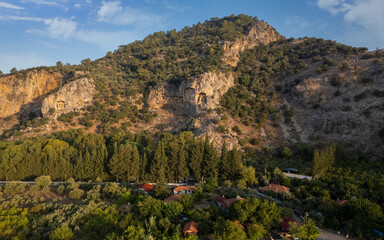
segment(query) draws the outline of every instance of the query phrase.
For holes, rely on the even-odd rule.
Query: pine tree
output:
[[[178,162],[176,170],[177,175],[176,176],[176,180],[180,180],[187,177],[189,175],[189,171],[186,163],[186,159],[185,155],[184,145],[181,145],[179,148],[177,156],[178,156]]]
[[[217,153],[213,146],[210,142],[208,136],[209,135],[206,135],[204,143],[204,153],[202,161],[202,171],[203,177],[207,178],[216,179],[217,177],[217,166],[218,158]]]
[[[139,152],[137,146],[134,146],[133,148],[131,161],[130,162],[128,172],[128,180],[137,182],[139,177],[140,163],[140,157]]]
[[[220,159],[219,170],[220,175],[223,180],[226,180],[230,178],[231,169],[229,155],[226,145],[226,142],[224,141],[222,146]]]
[[[151,177],[157,182],[165,182],[166,180],[166,168],[168,161],[167,157],[165,154],[164,145],[162,140],[160,140],[157,146],[153,160],[151,164],[151,170],[150,168]]]
[[[146,180],[147,168],[147,163],[148,165],[147,160],[146,154],[145,151],[140,159],[140,164],[139,177],[140,181],[144,181]]]
[[[198,183],[201,179],[202,175],[201,171],[201,167],[203,155],[203,147],[202,142],[201,142],[198,140],[194,140],[194,142],[191,148],[190,153],[190,169],[191,169],[193,173],[194,178]]]
[[[241,151],[236,148],[234,148],[229,152],[230,166],[230,177],[232,180],[236,180],[239,178],[242,165],[242,155]]]
[[[179,150],[179,146],[178,142],[174,141],[169,144],[169,156],[170,156],[168,160],[167,170],[168,180],[173,181],[177,181],[178,179],[178,172],[179,158],[178,154]]]
[[[116,148],[117,143],[113,143],[115,144],[115,152],[110,160],[109,164],[108,165],[110,172],[113,176],[115,176],[117,183],[120,179],[118,178],[126,180],[127,179],[129,175],[128,171],[129,171],[130,164],[132,156],[132,148],[130,144],[122,145],[119,146],[118,150],[116,150],[117,146]]]

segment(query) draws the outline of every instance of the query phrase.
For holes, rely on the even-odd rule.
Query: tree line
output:
[[[40,136],[15,142],[5,141],[0,141],[0,180],[29,180],[42,175],[49,175],[54,180],[65,180],[71,178],[78,180],[97,180],[95,179],[135,182],[153,181],[170,182],[182,180],[192,174],[196,180],[207,179],[240,180],[243,167],[242,152],[235,148],[229,150],[224,142],[220,155],[209,139],[208,135],[203,138],[194,137],[191,132],[183,132],[177,135],[166,133],[154,136],[146,132],[134,134],[119,131],[109,136],[104,136],[94,133],[88,133],[82,129],[74,129],[64,132],[58,132],[48,136]]]

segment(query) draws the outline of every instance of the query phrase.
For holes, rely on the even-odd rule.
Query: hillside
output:
[[[177,31],[159,32],[150,35],[143,40],[119,47],[116,51],[107,53],[105,57],[93,61],[86,59],[79,65],[63,65],[59,61],[55,67],[41,67],[8,74],[0,77],[0,129],[3,139],[13,140],[77,128],[107,136],[122,130],[134,133],[146,130],[152,133],[191,131],[198,137],[208,133],[215,146],[220,148],[224,139],[228,145],[254,148],[273,147],[299,142],[328,145],[333,142],[340,142],[350,149],[380,158],[384,148],[383,140],[384,130],[383,120],[384,114],[383,51],[367,52],[366,48],[354,48],[328,40],[310,38],[286,39],[267,23],[245,15],[216,18]]]

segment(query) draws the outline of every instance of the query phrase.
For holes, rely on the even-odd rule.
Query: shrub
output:
[[[65,190],[65,186],[64,185],[60,185],[57,189],[57,193],[60,195],[62,195],[63,194]]]
[[[79,199],[84,195],[84,191],[78,188],[76,188],[69,192],[69,195],[70,199]]]
[[[50,240],[69,240],[73,238],[73,234],[72,230],[68,227],[64,226],[66,227],[60,227],[55,229],[50,235]]]
[[[234,131],[239,135],[243,134],[242,133],[241,129],[237,126],[233,126],[235,127],[232,127],[233,132]]]
[[[220,125],[222,126],[218,126],[217,129],[217,131],[221,133],[228,133],[228,129],[224,126]]]
[[[101,186],[99,185],[95,185],[97,186],[93,186],[93,188],[87,192],[87,200],[93,200],[95,201],[100,200],[101,194]]]
[[[11,183],[7,183],[4,187],[4,193],[7,194],[12,194],[21,193],[25,192],[26,186],[27,185],[19,182],[9,182]]]
[[[41,188],[39,189],[48,189],[52,182],[51,178],[49,177],[51,176],[40,176],[35,179],[35,184]]]

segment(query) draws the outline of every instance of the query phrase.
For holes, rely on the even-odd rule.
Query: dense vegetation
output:
[[[202,177],[215,179],[219,177],[224,179],[237,180],[241,178],[240,172],[242,168],[241,151],[234,149],[228,151],[224,147],[221,159],[208,138],[202,139],[194,137],[191,132],[184,132],[179,135],[165,133],[155,137],[145,132],[138,133],[134,135],[129,132],[118,130],[112,135],[104,138],[101,134],[87,133],[82,128],[65,132],[58,132],[46,137],[42,136],[15,142],[0,141],[0,178],[4,180],[24,180],[33,179],[41,175],[50,175],[53,180],[65,180],[72,177],[78,180],[94,180],[98,179],[136,182],[141,181],[176,181],[181,180],[193,173],[198,182]]]
[[[0,214],[0,238],[13,239],[183,239],[181,232],[185,217],[199,223],[199,235],[212,236],[216,239],[260,239],[276,232],[278,225],[284,217],[296,215],[304,216],[303,225],[290,225],[289,234],[304,239],[314,239],[319,235],[314,224],[343,231],[362,238],[373,238],[372,229],[384,230],[384,169],[380,162],[371,161],[364,156],[350,157],[341,145],[321,146],[300,143],[275,149],[263,148],[228,149],[224,141],[220,154],[206,136],[201,139],[186,131],[177,134],[140,132],[133,134],[126,129],[137,122],[149,122],[157,115],[149,111],[146,100],[150,87],[162,82],[178,84],[185,79],[209,71],[233,72],[236,77],[235,85],[222,97],[221,104],[226,111],[246,125],[262,126],[267,121],[277,124],[280,109],[273,103],[278,91],[290,92],[291,86],[273,85],[271,79],[285,78],[306,70],[310,63],[318,63],[317,73],[322,73],[338,65],[328,56],[337,55],[347,57],[367,50],[350,47],[316,38],[286,39],[244,51],[236,68],[224,64],[222,41],[233,41],[247,31],[258,19],[243,15],[221,18],[216,18],[176,31],[154,33],[143,40],[126,45],[98,60],[85,59],[79,66],[64,65],[59,62],[47,71],[59,71],[70,81],[83,76],[93,78],[99,91],[92,105],[82,110],[61,115],[58,121],[75,126],[79,123],[87,128],[97,126],[97,133],[90,133],[83,129],[76,129],[15,141],[0,141],[0,179],[9,181],[20,180],[35,180],[35,186],[11,181],[1,187]],[[164,204],[162,200],[171,194],[166,183],[182,181],[191,175],[200,186],[193,196],[185,196],[177,201]],[[242,197],[247,201],[236,201],[227,212],[213,204],[214,196]],[[290,193],[274,194],[260,194],[257,189],[269,183],[277,183],[291,188]],[[146,196],[133,190],[136,183],[156,182],[156,189],[153,196]],[[299,173],[315,176],[312,181],[287,178],[282,171],[285,168],[297,168]],[[18,130],[45,125],[49,119],[20,120]],[[286,106],[281,106],[285,121],[289,123],[293,113]],[[4,137],[22,134],[17,131],[5,131]],[[231,130],[241,135],[241,129],[235,125]],[[330,83],[336,87],[341,83],[335,78]],[[67,181],[62,184],[51,185],[52,181]],[[350,66],[343,64],[340,69],[345,72]],[[218,131],[228,131],[225,126],[219,126]],[[252,144],[257,145],[258,139],[252,139]],[[25,74],[15,70],[10,74]],[[297,84],[301,79],[297,79],[291,84]],[[342,206],[338,200],[346,200]],[[244,231],[238,224],[246,226]]]
[[[292,39],[284,39],[271,43],[266,46],[259,46],[241,53],[240,60],[235,70],[236,74],[239,76],[237,80],[238,84],[231,88],[222,98],[221,103],[234,117],[239,117],[244,124],[249,125],[256,122],[256,126],[260,127],[268,118],[276,123],[279,118],[278,109],[274,106],[273,101],[276,97],[276,91],[281,91],[283,87],[279,83],[274,87],[271,78],[285,78],[296,74],[308,68],[310,62],[322,61],[323,63],[319,71],[327,71],[328,68],[336,65],[328,56],[340,54],[346,58],[350,56],[368,50],[365,48],[355,48],[337,43],[333,41],[314,38],[305,38],[297,43]],[[290,91],[287,85],[285,91]]]

